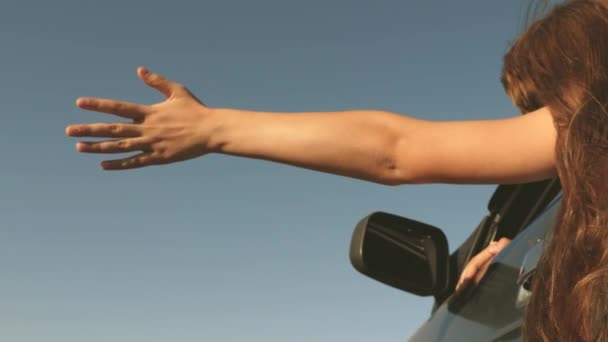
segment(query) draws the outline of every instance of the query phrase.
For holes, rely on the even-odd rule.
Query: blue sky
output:
[[[389,187],[268,162],[217,155],[173,165],[122,172],[103,172],[98,165],[104,156],[76,154],[75,140],[64,136],[64,127],[71,123],[113,120],[109,116],[77,110],[73,101],[80,96],[107,97],[151,104],[163,99],[135,76],[136,66],[143,65],[185,84],[209,106],[280,111],[322,111],[356,109],[380,109],[432,120],[460,120],[517,116],[499,82],[502,56],[521,28],[521,17],[526,1],[438,0],[393,1],[331,0],[287,1],[272,0],[132,1],[6,1],[0,12],[0,26],[3,123],[0,127],[1,178],[0,183],[0,341],[57,341],[401,341],[413,333],[429,314],[432,300],[397,291],[358,274],[349,264],[348,248],[353,227],[361,217],[380,209],[443,227],[452,249],[459,245],[482,218],[493,186],[424,185]]]

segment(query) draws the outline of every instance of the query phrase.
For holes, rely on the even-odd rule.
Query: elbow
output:
[[[420,177],[415,176],[413,173],[408,170],[395,168],[393,169],[387,169],[383,170],[382,175],[377,178],[377,183],[388,186],[408,185],[425,184],[431,183],[431,182]]]
[[[391,144],[392,147],[386,149],[387,153],[379,160],[378,167],[378,183],[389,186],[405,185],[424,184],[432,183],[433,181],[428,173],[421,169],[420,163],[416,163],[416,158],[418,158],[411,148],[412,144],[405,141],[407,139],[397,139]]]
[[[388,158],[382,162],[379,169],[380,169],[376,182],[380,184],[388,186],[409,185],[429,183],[429,180],[416,173],[413,167],[407,167],[407,165],[401,165],[397,162],[397,158]]]
[[[393,187],[401,185],[410,184],[410,183],[398,180],[398,179],[386,177],[384,177],[377,179],[376,182],[381,185]]]

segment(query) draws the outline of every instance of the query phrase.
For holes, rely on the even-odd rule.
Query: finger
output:
[[[120,101],[108,99],[93,98],[81,97],[76,100],[76,105],[82,109],[100,112],[117,115],[118,116],[135,120],[141,120],[148,112],[147,106],[124,101]]]
[[[137,137],[141,135],[138,126],[134,124],[120,123],[97,123],[93,124],[87,124],[71,125],[66,128],[66,133],[68,136],[79,137],[98,137],[121,138]]]
[[[97,142],[79,142],[76,147],[79,152],[88,153],[123,153],[137,151],[149,151],[151,146],[142,139],[127,139],[113,140]]]
[[[483,266],[485,264],[492,260],[494,256],[487,248],[483,250],[469,261],[462,272],[460,277],[458,283],[457,287],[466,281],[470,281],[474,279],[476,275]]]
[[[495,254],[497,254],[503,250],[510,242],[511,240],[503,237],[500,240],[493,242],[489,248],[489,250]]]
[[[469,282],[473,279],[478,267],[477,265],[473,266],[474,265],[467,265],[465,269],[462,273],[460,278],[457,284],[457,289],[463,284],[467,282]]]
[[[474,276],[472,280],[473,283],[477,285],[478,285],[486,274],[488,269],[491,264],[493,258],[489,260],[484,264],[480,267]]]
[[[138,67],[138,77],[144,81],[147,85],[159,91],[164,94],[167,98],[177,95],[182,95],[187,91],[184,86],[176,82],[167,79],[163,77],[158,74],[151,72],[144,67]]]
[[[491,257],[484,261],[478,268],[476,272],[473,277],[473,283],[479,284],[481,280],[486,274],[488,270],[490,265],[498,253],[499,253],[509,244],[511,240],[503,237],[500,240],[491,242],[487,249],[487,250]]]
[[[463,282],[459,282],[455,289],[455,291],[458,295],[459,294],[465,291],[471,284],[471,282],[469,279],[465,279]]]
[[[463,276],[471,277],[486,263],[493,258],[495,254],[493,254],[487,247],[470,260],[466,266],[463,272]]]
[[[126,158],[122,159],[103,161],[100,166],[105,170],[122,170],[138,168],[146,166],[151,165],[153,160],[151,153],[145,152]]]
[[[463,281],[468,281],[474,284],[478,284],[485,275],[492,261],[497,254],[508,245],[511,240],[507,238],[502,238],[498,241],[492,241],[489,246],[473,258],[470,261],[465,268],[458,283],[460,285]]]

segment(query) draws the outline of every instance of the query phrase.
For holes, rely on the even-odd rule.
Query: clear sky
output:
[[[428,317],[432,301],[392,289],[356,273],[347,257],[352,230],[359,218],[380,209],[433,224],[445,230],[452,250],[464,240],[484,215],[493,186],[422,185],[390,187],[261,161],[214,155],[174,165],[119,172],[103,172],[98,165],[105,156],[77,154],[73,140],[63,135],[66,124],[110,120],[110,116],[78,110],[73,103],[78,96],[107,97],[151,104],[163,99],[135,76],[138,64],[185,84],[209,106],[281,111],[320,111],[354,109],[380,109],[432,120],[460,120],[517,116],[499,81],[502,57],[522,27],[520,17],[527,1],[446,0],[313,0],[83,1],[3,0],[0,12],[0,60],[2,120],[0,127],[0,272],[0,340],[13,342],[152,341],[404,341]]]

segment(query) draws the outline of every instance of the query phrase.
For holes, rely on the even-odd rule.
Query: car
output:
[[[489,341],[520,341],[523,311],[529,300],[531,281],[543,247],[543,242],[554,226],[561,201],[561,188],[559,180],[555,178],[532,183],[511,185],[498,185],[488,204],[488,213],[464,243],[450,254],[447,240],[442,230],[427,224],[385,212],[375,212],[362,219],[355,227],[350,246],[350,259],[354,268],[365,275],[392,287],[420,296],[434,296],[434,304],[429,310],[429,319],[408,339],[413,342],[444,341],[456,342]],[[494,241],[504,237],[512,240],[493,260],[479,284],[456,294],[455,286],[461,273],[468,261]]]

